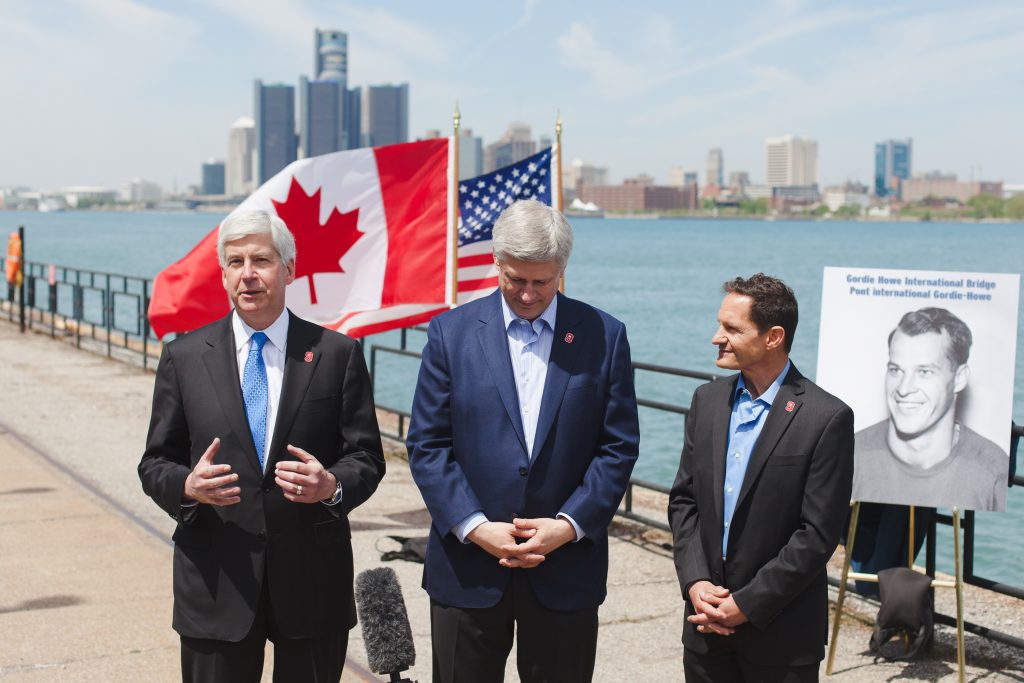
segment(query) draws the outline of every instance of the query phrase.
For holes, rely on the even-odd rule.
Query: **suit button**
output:
[[[257,537],[261,540],[266,540],[267,536],[266,531],[262,530],[257,533]]]
[[[262,488],[262,491],[265,493],[270,493],[271,491],[271,487],[267,486],[266,486]]]
[[[524,467],[520,467],[518,471],[521,476],[527,476],[529,472],[528,468]]]

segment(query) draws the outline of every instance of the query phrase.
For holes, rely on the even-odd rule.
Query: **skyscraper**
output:
[[[342,89],[347,88],[347,34],[341,31],[326,29],[314,29],[314,80],[324,80],[342,83]]]
[[[202,195],[225,195],[225,162],[221,160],[210,159],[202,164],[202,178],[200,191]]]
[[[361,117],[361,108],[362,90],[358,88],[352,88],[345,91],[343,107],[344,109],[343,120],[345,144],[345,149],[352,149],[359,148],[362,144]]]
[[[231,127],[229,131],[228,150],[225,167],[225,191],[230,196],[241,196],[248,195],[255,189],[253,185],[255,146],[255,123],[252,117],[245,116],[238,119]]]
[[[275,84],[264,85],[258,78],[254,84],[254,109],[256,148],[256,181],[259,186],[297,158],[297,149],[295,129],[294,86]]]
[[[911,177],[912,171],[912,137],[905,140],[896,140],[892,139],[877,143],[875,147],[875,163],[874,186],[875,195],[881,198],[893,195],[900,196],[901,183]]]
[[[532,140],[530,125],[516,122],[511,124],[504,135],[498,141],[487,146],[484,151],[484,173],[488,173],[526,158],[537,151],[536,142]]]
[[[473,135],[471,129],[464,128],[460,130],[459,151],[459,176],[460,180],[479,176],[483,174],[483,149],[482,138]]]
[[[723,153],[721,148],[711,148],[708,153],[706,171],[706,185],[714,185],[720,188],[723,186],[724,165],[723,160]]]
[[[328,80],[310,80],[303,76],[299,80],[299,129],[300,133],[299,148],[303,158],[311,157],[338,151],[347,148],[344,128],[342,124],[344,112],[344,90],[339,82]]]
[[[299,149],[302,157],[315,156],[358,146],[358,133],[354,144],[349,144],[350,136],[348,130],[354,118],[349,114],[348,76],[347,34],[341,31],[328,29],[314,29],[314,61],[312,78],[301,77],[299,97]]]
[[[791,134],[776,138],[765,139],[766,155],[766,184],[771,187],[792,186],[809,186],[817,184],[817,144],[815,140],[796,137]]]
[[[375,146],[402,143],[409,141],[408,126],[408,95],[409,87],[407,83],[399,85],[376,85],[363,87],[361,97],[360,137],[363,146]]]

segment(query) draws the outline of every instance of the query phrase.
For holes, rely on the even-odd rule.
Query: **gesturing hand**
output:
[[[277,461],[275,468],[275,482],[282,490],[285,498],[292,502],[313,503],[331,499],[335,494],[337,483],[334,475],[327,471],[316,458],[301,448],[290,445],[286,449],[300,461]]]
[[[232,474],[230,465],[213,463],[214,455],[218,452],[220,444],[220,438],[214,438],[210,445],[185,480],[183,494],[186,499],[212,505],[225,506],[236,504],[240,502],[240,488],[231,485],[238,480],[238,475]]]
[[[513,568],[532,568],[541,563],[547,555],[567,543],[576,539],[575,529],[567,520],[560,518],[537,518],[533,519],[517,518],[513,520],[515,537],[528,540],[519,544],[512,542],[501,547],[504,557],[500,562],[502,566]]]

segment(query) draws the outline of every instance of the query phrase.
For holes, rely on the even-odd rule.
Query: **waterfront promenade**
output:
[[[0,681],[178,681],[178,639],[171,629],[171,520],[142,493],[135,471],[148,425],[153,375],[134,366],[102,357],[34,332],[21,333],[5,319],[0,320],[0,465],[5,476],[0,484],[0,672]],[[612,530],[609,596],[600,613],[601,628],[595,681],[682,681],[680,630],[682,607],[665,534],[617,521]],[[357,571],[381,565],[380,552],[398,548],[387,536],[423,536],[430,522],[403,460],[400,444],[390,444],[389,471],[376,495],[351,516]],[[910,663],[877,662],[866,650],[875,607],[856,598],[847,601],[851,613],[844,621],[834,679],[838,683],[895,680],[956,681],[954,638],[950,627],[937,627],[937,644],[930,654]],[[419,585],[421,565],[398,561],[386,564],[399,572],[419,657],[409,677],[424,683],[430,680],[428,602]],[[968,681],[1024,681],[1024,653],[967,635]],[[970,589],[967,598],[967,618],[1022,638],[1024,623],[1020,601]],[[365,674],[365,652],[358,627],[352,633],[345,683],[374,680]],[[939,611],[953,614],[952,591],[939,591]],[[662,501],[652,499],[650,515],[663,517]],[[507,680],[517,680],[512,659]]]

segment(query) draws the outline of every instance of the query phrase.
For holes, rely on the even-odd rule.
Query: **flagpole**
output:
[[[458,232],[459,210],[459,131],[461,117],[457,100],[453,114],[454,145],[452,181],[453,185],[452,200],[452,214],[450,230],[451,254],[451,306],[457,306],[458,288]]]
[[[556,110],[556,121],[555,125],[556,137],[556,149],[557,153],[556,166],[556,178],[558,189],[557,196],[555,199],[556,207],[560,212],[564,211],[563,179],[562,172],[562,144],[561,140],[562,130],[562,120],[560,114],[560,110]],[[563,270],[560,280],[559,289],[563,294],[565,291],[565,275]]]
[[[564,203],[562,167],[562,143],[561,139],[563,123],[560,114],[560,110],[556,110],[556,122],[555,126],[557,151],[556,169],[558,185],[557,202],[556,208],[560,211],[564,211]]]

